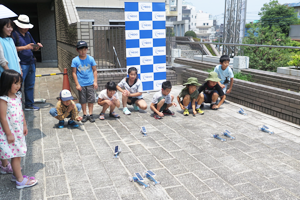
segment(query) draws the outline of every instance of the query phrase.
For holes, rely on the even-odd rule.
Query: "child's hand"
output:
[[[108,100],[105,100],[106,102],[109,106],[113,105],[112,101]]]
[[[82,91],[82,87],[80,85],[76,85],[76,89],[79,91]]]
[[[15,142],[15,138],[13,134],[12,133],[10,134],[6,134],[7,138],[8,144],[14,143]]]
[[[123,90],[124,97],[125,96],[129,96],[130,92],[126,90]]]
[[[193,109],[193,114],[196,115],[198,113],[194,110]]]
[[[28,133],[28,130],[27,125],[24,125],[23,128],[23,133],[25,137]]]
[[[74,108],[74,104],[71,103],[68,107],[68,112],[71,112]]]
[[[76,121],[81,121],[82,119],[81,115],[80,117],[79,115],[76,119]]]
[[[157,114],[161,117],[164,117],[164,114],[161,112],[160,112]]]
[[[94,89],[96,89],[98,88],[97,82],[95,82],[93,83]]]
[[[226,87],[224,86],[226,85],[222,84],[220,85],[222,89]]]
[[[183,105],[181,103],[180,105],[181,109],[184,110],[185,109]]]
[[[172,105],[176,107],[178,105],[174,102],[172,102]]]
[[[229,88],[226,92],[226,93],[230,93],[231,92],[231,88]]]
[[[215,103],[212,107],[212,109],[218,109],[220,107],[216,104]]]

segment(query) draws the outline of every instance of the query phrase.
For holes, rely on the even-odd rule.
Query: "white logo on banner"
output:
[[[153,64],[153,57],[151,56],[143,56],[145,57],[141,57],[141,63],[140,61],[141,65],[146,65]]]
[[[127,13],[126,16],[127,21],[139,21],[139,13],[137,12],[133,12],[135,13]]]
[[[139,30],[129,30],[131,31],[126,31],[126,39],[139,39]]]
[[[153,73],[142,73],[141,76],[142,81],[153,81],[154,77],[153,78]]]
[[[153,55],[166,55],[166,51],[165,47],[154,47],[153,50]]]
[[[156,82],[156,85],[155,83],[156,87],[161,88],[162,86],[162,82]]]
[[[165,21],[166,17],[166,16],[165,12],[153,12],[152,16],[152,20],[155,21]]]
[[[166,70],[166,64],[154,64],[153,67],[153,71],[156,72],[165,72]]]
[[[153,47],[153,40],[151,39],[140,39],[140,47],[143,48],[149,47]]]
[[[139,57],[140,55],[140,49],[138,48],[130,48],[126,49],[127,52],[127,56],[130,57]]]
[[[153,33],[153,38],[165,38],[166,36],[165,30],[154,30]]]
[[[140,10],[139,8],[139,11],[152,11],[152,3],[140,3],[139,6]]]
[[[139,22],[140,30],[152,30],[152,21],[141,21]]]

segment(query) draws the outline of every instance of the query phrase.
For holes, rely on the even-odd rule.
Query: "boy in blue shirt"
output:
[[[231,92],[233,84],[233,81],[234,75],[230,67],[229,66],[230,59],[229,56],[225,55],[222,55],[220,58],[220,65],[217,65],[214,70],[218,75],[218,76],[221,80],[219,83],[224,93],[224,94],[229,93]],[[228,87],[229,85],[229,89]]]
[[[83,112],[82,122],[86,122],[88,120],[91,122],[95,122],[95,120],[93,116],[93,105],[95,102],[95,93],[94,89],[97,89],[98,85],[97,84],[97,74],[96,63],[93,57],[87,55],[88,46],[86,42],[84,41],[79,41],[77,44],[76,49],[79,54],[79,56],[75,57],[72,61],[72,73],[76,86],[77,91],[78,89],[79,95],[79,103],[81,104]],[[86,103],[88,103],[89,115],[87,115],[86,107]]]

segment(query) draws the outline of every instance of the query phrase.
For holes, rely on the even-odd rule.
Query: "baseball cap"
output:
[[[70,91],[65,89],[61,91],[60,94],[60,99],[63,101],[73,100],[73,96],[72,96]]]
[[[84,48],[84,47],[88,48],[88,46],[86,42],[84,41],[79,41],[76,46],[77,49]]]

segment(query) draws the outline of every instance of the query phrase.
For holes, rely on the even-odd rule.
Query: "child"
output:
[[[120,116],[116,113],[114,111],[115,107],[120,107],[120,102],[118,98],[118,95],[116,86],[115,82],[109,81],[111,82],[107,82],[106,87],[106,89],[101,91],[98,97],[98,104],[103,107],[99,117],[100,120],[104,120],[105,118],[105,111],[106,111],[109,106],[110,108],[110,112],[109,116],[112,117],[116,118],[120,118]]]
[[[189,77],[187,83],[182,84],[186,86],[180,93],[177,97],[178,102],[182,110],[184,110],[183,114],[185,115],[183,116],[188,116],[189,114],[189,105],[191,101],[191,106],[193,110],[193,114],[195,115],[198,113],[202,115],[205,113],[200,109],[201,102],[200,104],[200,96],[198,91],[197,90],[197,86],[199,86],[202,84],[199,84],[197,78],[193,77]],[[197,107],[196,105],[197,102]]]
[[[230,67],[229,66],[230,59],[229,56],[225,55],[222,55],[220,58],[220,65],[217,65],[214,70],[218,75],[218,76],[221,80],[219,83],[219,84],[223,90],[223,92],[224,94],[229,93],[231,92],[233,84],[233,80],[234,76],[232,71]],[[229,83],[230,85],[228,89],[228,87]]]
[[[123,112],[126,116],[131,114],[127,107],[127,103],[129,105],[133,105],[135,110],[139,110],[139,108],[143,110],[147,110],[147,105],[145,101],[142,96],[142,82],[138,79],[137,74],[137,69],[134,67],[129,67],[128,72],[129,78],[125,78],[117,85],[117,89],[122,93],[122,96]],[[125,88],[124,90],[121,88]]]
[[[69,122],[68,120],[68,125],[69,125],[75,128],[79,127],[79,125],[73,120],[80,121],[82,120],[82,117],[78,116],[78,112],[79,113],[81,109],[81,105],[79,104],[75,104],[72,100],[74,99],[73,98],[70,91],[65,89],[60,92],[60,100],[57,102],[56,107],[57,108],[51,108],[49,113],[55,118],[59,120],[59,123],[58,128],[64,128],[64,119],[66,118],[70,118]]]
[[[75,57],[72,61],[72,72],[76,87],[79,93],[79,103],[81,104],[83,112],[82,122],[86,122],[88,120],[91,122],[95,122],[95,120],[93,116],[93,103],[95,103],[95,94],[94,89],[97,89],[98,85],[97,84],[97,74],[96,63],[93,57],[92,57],[88,55],[87,54],[88,47],[86,42],[84,41],[80,41],[77,43],[77,47],[76,49],[79,54],[79,56]],[[87,116],[86,105],[88,102],[89,116]]]
[[[23,82],[21,75],[17,72],[13,70],[9,69],[4,71],[1,76],[0,81],[0,123],[1,121],[0,130],[0,159],[11,159],[11,163],[13,171],[12,179],[10,180],[16,182],[16,188],[20,189],[33,186],[39,182],[33,177],[23,176],[22,174],[20,165],[21,161],[21,157],[25,157],[27,149],[25,137],[28,133],[28,131],[22,108],[21,86],[22,80]]]
[[[154,112],[154,118],[157,119],[163,119],[161,118],[165,116],[163,115],[175,115],[173,114],[175,113],[168,109],[172,106],[172,105],[177,106],[175,102],[173,102],[174,96],[170,94],[172,87],[171,83],[170,81],[166,81],[162,83],[162,90],[154,94],[152,102],[150,106],[150,107]]]
[[[207,103],[211,103],[210,109],[217,110],[222,105],[225,100],[226,96],[225,96],[223,91],[221,87],[218,83],[221,80],[218,78],[218,74],[215,72],[210,72],[208,78],[204,80],[207,81],[203,85],[199,87],[198,91],[200,94],[200,104],[204,103],[203,102]],[[221,101],[217,104],[216,102],[219,96],[221,97]],[[201,93],[203,90],[203,94]]]

